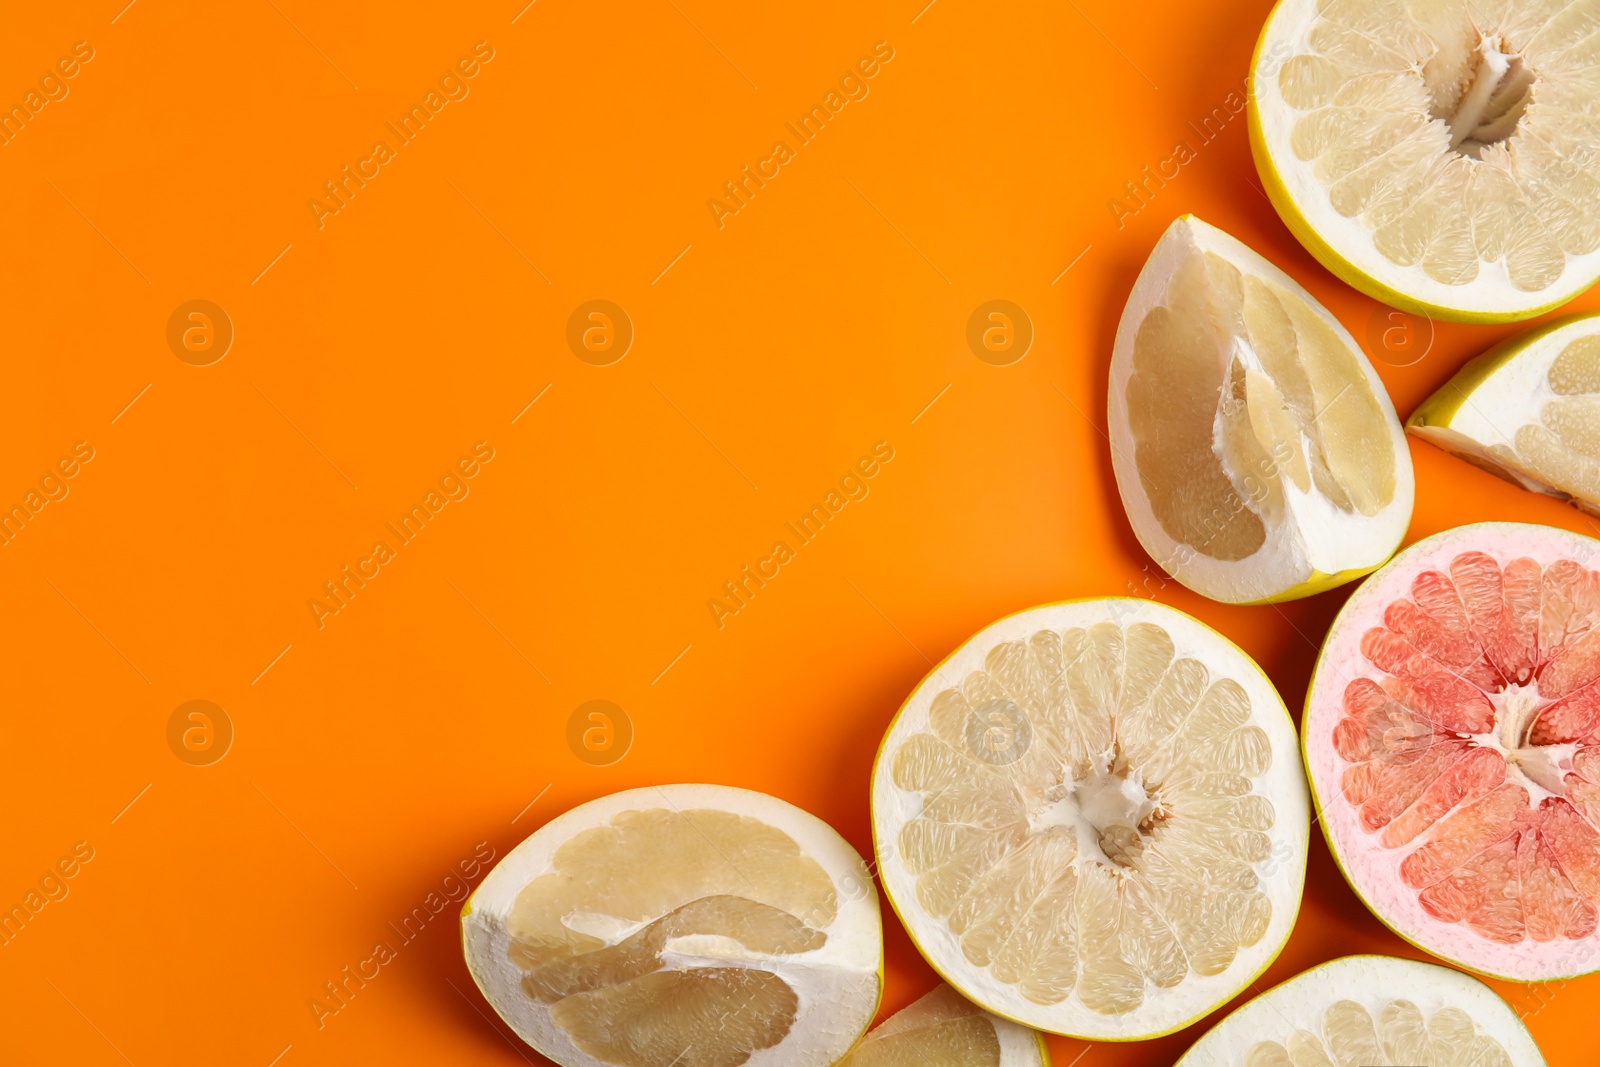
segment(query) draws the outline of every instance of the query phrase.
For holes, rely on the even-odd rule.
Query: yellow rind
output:
[[[1563,316],[1541,326],[1510,337],[1468,361],[1457,373],[1423,402],[1405,422],[1408,432],[1427,427],[1448,427],[1467,399],[1490,375],[1519,356],[1535,343],[1555,332],[1577,322],[1600,317],[1600,310]]]
[[[1308,682],[1302,713],[1300,737],[1301,756],[1313,808],[1313,822],[1320,826],[1330,853],[1347,884],[1375,918],[1399,938],[1428,956],[1448,962],[1470,973],[1518,984],[1534,984],[1551,981],[1563,981],[1600,972],[1600,964],[1590,970],[1540,978],[1520,978],[1491,971],[1438,952],[1419,943],[1384,916],[1367,899],[1351,874],[1329,828],[1313,777],[1309,748],[1310,735],[1304,729],[1310,713],[1311,701],[1329,644],[1359,591],[1359,587],[1342,606],[1329,627]],[[1423,538],[1404,548],[1367,580],[1375,583],[1392,567],[1398,565],[1411,550],[1460,531],[1481,527],[1527,526],[1554,530],[1577,537],[1586,536],[1543,524],[1487,521],[1457,526]]]
[[[1217,1027],[1222,1025],[1235,1013],[1242,1010],[1250,1004],[1301,978],[1320,970],[1332,964],[1352,959],[1400,959],[1426,966],[1438,967],[1439,965],[1427,961],[1413,960],[1406,957],[1396,957],[1375,953],[1359,953],[1328,960],[1302,971],[1258,994],[1231,1012],[1216,1024],[1181,1056],[1172,1067],[1182,1067],[1199,1046],[1201,1041]],[[1507,1002],[1507,1007],[1516,1018],[1524,1033],[1528,1035],[1529,1039],[1537,1049],[1538,1043],[1533,1040],[1531,1032],[1527,1026],[1523,1014],[1516,1012]],[[1449,970],[1441,967],[1440,969]]]
[[[1348,285],[1390,306],[1431,319],[1471,324],[1495,324],[1522,321],[1545,313],[1570,302],[1593,285],[1597,279],[1592,277],[1563,294],[1541,305],[1509,312],[1490,313],[1429,303],[1392,288],[1361,270],[1330,246],[1303,215],[1273,163],[1265,141],[1258,100],[1256,74],[1262,52],[1274,21],[1287,0],[1278,0],[1264,24],[1251,60],[1247,94],[1249,139],[1256,168],[1268,198],[1289,230],[1316,260]]]
[[[1155,1039],[1184,1029],[1210,1014],[1248,987],[1277,960],[1290,940],[1303,900],[1309,847],[1300,865],[1300,892],[1295,895],[1288,931],[1283,940],[1255,972],[1231,994],[1182,1022],[1148,1034],[1125,1036],[1084,1035],[1064,1031],[1044,1030],[987,1006],[972,996],[960,982],[933,962],[918,940],[882,874],[884,852],[875,815],[877,770],[883,758],[887,741],[899,719],[922,684],[972,641],[970,637],[960,643],[931,669],[913,688],[886,727],[873,761],[869,782],[869,818],[872,828],[875,860],[880,873],[878,879],[884,895],[913,945],[924,960],[944,981],[963,996],[992,1014],[1040,1033],[1049,1033],[1084,1041],[1111,1043],[1127,1043]],[[1285,718],[1289,714],[1276,687],[1252,657],[1228,637],[1197,618],[1169,605],[1139,597],[1108,596],[1104,597],[1080,597],[1038,605],[1003,616],[980,629],[987,629],[1008,619],[1042,609],[1089,602],[1126,601],[1141,604],[1156,603],[1196,622],[1239,653],[1248,665],[1258,673],[1278,699]],[[1305,778],[1306,784],[1314,805],[1316,795]],[[1051,1063],[1046,1051],[1045,1067]]]
[[[1034,1034],[1039,1054],[1040,1067],[1052,1067],[1052,1061],[1045,1036],[1041,1031],[1034,1030]]]

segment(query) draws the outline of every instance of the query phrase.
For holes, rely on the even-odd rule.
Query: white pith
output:
[[[1512,1067],[1545,1067],[1545,1060],[1516,1013],[1486,985],[1467,975],[1445,967],[1410,960],[1379,956],[1348,956],[1322,964],[1254,998],[1213,1027],[1178,1062],[1174,1067],[1243,1067],[1250,1049],[1263,1040],[1286,1043],[1297,1030],[1316,1031],[1326,1009],[1336,1001],[1347,1000],[1360,1004],[1374,1016],[1390,1001],[1405,1000],[1415,1004],[1426,1017],[1449,1007],[1467,1013],[1477,1032],[1494,1040],[1510,1055]]]
[[[1400,847],[1384,847],[1380,833],[1367,833],[1359,823],[1359,809],[1342,794],[1343,773],[1350,767],[1333,745],[1333,731],[1343,714],[1343,694],[1350,681],[1363,677],[1381,678],[1384,673],[1361,654],[1361,635],[1381,624],[1388,604],[1409,595],[1414,577],[1427,570],[1445,570],[1458,553],[1484,551],[1501,565],[1524,556],[1545,565],[1563,558],[1590,569],[1600,567],[1600,542],[1551,527],[1492,521],[1457,527],[1410,546],[1360,586],[1333,622],[1312,676],[1302,726],[1306,764],[1321,823],[1336,861],[1366,905],[1387,925],[1418,948],[1477,972],[1518,981],[1536,981],[1570,977],[1600,968],[1600,930],[1586,938],[1537,942],[1529,938],[1510,944],[1489,940],[1459,923],[1442,922],[1423,909],[1418,890],[1404,883],[1399,870],[1405,858],[1432,838],[1431,828]],[[1528,788],[1531,803],[1566,792],[1551,789],[1550,773],[1572,758],[1570,744],[1527,748],[1519,737],[1530,709],[1522,693],[1509,691],[1496,697],[1497,729],[1472,739],[1508,756],[1507,779]],[[1519,714],[1516,722],[1500,721],[1499,712],[1507,708]]]
[[[1414,478],[1403,431],[1386,390],[1354,339],[1326,309],[1284,272],[1232,236],[1190,215],[1175,220],[1157,243],[1133,287],[1119,323],[1109,372],[1108,431],[1117,486],[1135,536],[1157,564],[1186,586],[1210,598],[1229,603],[1249,603],[1273,599],[1318,576],[1370,569],[1385,561],[1398,546],[1409,523],[1414,497]],[[1287,507],[1284,521],[1267,526],[1267,540],[1252,556],[1233,561],[1214,559],[1171,537],[1156,515],[1141,480],[1135,459],[1126,398],[1137,332],[1150,311],[1163,303],[1171,277],[1192,249],[1215,253],[1245,272],[1271,282],[1304,301],[1353,352],[1387,418],[1395,456],[1396,493],[1388,506],[1371,517],[1341,510],[1313,486],[1304,492],[1287,479],[1281,481]],[[1224,370],[1235,355],[1249,369],[1264,371],[1261,361],[1244,339],[1236,339],[1234,351],[1217,353]],[[1229,472],[1240,495],[1247,495],[1243,471]]]
[[[730,938],[702,935],[672,939],[662,961],[675,968],[756,966],[781,976],[798,994],[799,1007],[790,1033],[779,1045],[751,1053],[746,1067],[825,1067],[842,1057],[870,1022],[881,994],[882,936],[876,893],[861,858],[831,827],[795,806],[761,793],[718,785],[674,785],[627,790],[578,806],[546,824],[504,856],[470,898],[462,922],[463,946],[469,971],[494,1009],[525,1042],[564,1067],[611,1067],[577,1048],[565,1031],[551,1020],[550,1007],[527,996],[521,987],[524,972],[512,961],[508,918],[518,895],[529,882],[552,870],[555,850],[579,832],[604,823],[624,811],[714,809],[750,816],[789,835],[833,880],[839,910],[820,949],[780,956],[751,952]],[[564,922],[614,944],[644,925],[588,913],[575,913]]]
[[[1460,403],[1447,416],[1429,413],[1426,418],[1417,417],[1408,424],[1408,432],[1484,466],[1531,491],[1560,496],[1567,495],[1508,464],[1507,459],[1492,450],[1498,447],[1515,450],[1517,429],[1530,424],[1540,424],[1545,405],[1558,397],[1548,380],[1549,369],[1564,349],[1578,339],[1600,334],[1600,313],[1581,316],[1535,337],[1507,359],[1490,352],[1482,357],[1499,363],[1464,394],[1455,384],[1447,385],[1441,399]]]
[[[1281,0],[1266,22],[1256,54],[1251,81],[1251,105],[1267,160],[1257,162],[1273,173],[1304,222],[1349,268],[1389,293],[1366,291],[1393,303],[1392,293],[1450,317],[1520,318],[1563,303],[1588,288],[1600,274],[1600,248],[1578,254],[1564,253],[1564,270],[1553,282],[1533,292],[1514,286],[1505,258],[1479,262],[1477,277],[1463,284],[1449,284],[1430,276],[1419,262],[1400,265],[1374,248],[1374,230],[1359,216],[1344,216],[1332,205],[1328,185],[1314,174],[1313,161],[1299,159],[1290,141],[1295,121],[1305,113],[1287,102],[1277,76],[1286,59],[1310,51],[1306,36],[1319,19],[1326,0]],[[1438,119],[1447,125],[1444,151],[1458,153],[1476,161],[1485,144],[1480,137],[1497,144],[1514,135],[1530,101],[1537,102],[1540,72],[1524,66],[1520,55],[1506,49],[1494,24],[1481,25],[1475,78],[1453,113]],[[1516,100],[1516,105],[1497,123],[1482,128],[1474,121],[1491,101]],[[1397,9],[1395,33],[1413,29],[1408,14]]]
[[[1074,601],[1037,608],[1003,619],[975,635],[926,677],[911,694],[886,735],[873,771],[873,820],[881,883],[925,959],[958,991],[988,1011],[1036,1029],[1094,1040],[1137,1040],[1176,1030],[1236,995],[1276,957],[1293,925],[1303,883],[1309,828],[1309,805],[1302,773],[1296,765],[1294,728],[1273,686],[1247,656],[1207,626],[1165,605],[1132,599]],[[1176,987],[1161,989],[1147,982],[1144,1002],[1131,1012],[1109,1016],[1088,1008],[1075,991],[1059,1003],[1044,1005],[1026,999],[1017,988],[965,959],[959,938],[919,902],[915,879],[894,845],[902,828],[922,812],[924,801],[918,793],[899,788],[893,777],[893,757],[907,738],[928,729],[932,698],[983,667],[987,653],[1000,643],[1027,639],[1039,631],[1089,627],[1109,620],[1124,628],[1143,621],[1162,627],[1172,638],[1178,656],[1203,662],[1214,680],[1228,677],[1248,694],[1251,709],[1248,723],[1266,732],[1272,754],[1271,766],[1254,783],[1254,795],[1269,798],[1277,814],[1270,831],[1273,858],[1256,865],[1256,872],[1273,908],[1266,932],[1255,944],[1240,949],[1228,967],[1216,975],[1189,974]],[[1101,864],[1115,872],[1117,866],[1097,844],[1098,828],[1135,824],[1160,806],[1160,797],[1148,794],[1135,773],[1119,775],[1098,764],[1086,778],[1065,777],[1049,804],[1030,813],[1031,826],[1071,826],[1082,848],[1072,865]]]

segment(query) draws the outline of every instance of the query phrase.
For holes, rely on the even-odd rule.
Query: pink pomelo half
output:
[[[1397,934],[1431,953],[1481,973],[1524,982],[1562,978],[1600,969],[1600,566],[1600,541],[1553,528],[1519,523],[1482,523],[1455,528],[1416,543],[1366,580],[1336,617],[1316,664],[1302,726],[1304,755],[1319,818],[1334,857],[1357,894]]]

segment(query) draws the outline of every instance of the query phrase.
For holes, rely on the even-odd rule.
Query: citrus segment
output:
[[[1270,197],[1291,228],[1328,267],[1377,298],[1441,317],[1467,320],[1523,318],[1566,301],[1600,276],[1600,186],[1592,166],[1600,152],[1600,79],[1600,13],[1590,5],[1534,0],[1501,0],[1488,6],[1465,0],[1282,0],[1266,23],[1254,62],[1250,108],[1253,150]]]
[[[1522,980],[1593,970],[1600,897],[1600,618],[1600,543],[1546,527],[1496,523],[1458,528],[1414,545],[1362,587],[1335,620],[1308,695],[1305,731],[1306,759],[1331,846],[1355,889],[1385,921],[1424,948],[1480,971]]]
[[[1567,319],[1511,339],[1474,359],[1421,406],[1407,422],[1408,431],[1524,487],[1568,500],[1588,511],[1600,513],[1600,315],[1592,313]]]
[[[1048,1067],[1049,1060],[1038,1033],[985,1012],[943,984],[872,1030],[837,1066],[842,1067]]]
[[[1217,1024],[1180,1059],[1176,1067],[1523,1067],[1544,1067],[1544,1060],[1515,1012],[1486,985],[1457,971],[1416,961],[1378,956],[1350,956],[1324,963],[1258,996]]]
[[[1137,280],[1119,326],[1110,375],[1109,421],[1117,483],[1136,535],[1161,566],[1185,584],[1217,600],[1251,602],[1305,595],[1382,563],[1398,544],[1410,515],[1413,477],[1402,433],[1382,384],[1343,327],[1287,276],[1230,236],[1190,216],[1169,226]]]
[[[462,917],[468,967],[489,1001],[524,1040],[566,1067],[724,1067],[834,1063],[874,1014],[880,989],[881,939],[875,894],[859,857],[831,829],[798,809],[762,794],[716,786],[668,786],[620,793],[573,809],[526,839],[485,878]]]
[[[1294,731],[1274,690],[1248,658],[1212,630],[1172,609],[1129,599],[1051,605],[1003,620],[968,641],[917,688],[889,728],[874,771],[874,828],[884,889],[923,952],[953,986],[988,1010],[1041,1029],[1091,1038],[1134,1039],[1176,1028],[1231,996],[1265,966],[1287,935],[1299,899],[1308,824],[1303,780],[1293,756]]]

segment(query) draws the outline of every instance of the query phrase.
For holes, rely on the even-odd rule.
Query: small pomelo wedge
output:
[[[1044,606],[998,621],[957,649],[914,690],[887,730],[873,770],[872,811],[880,878],[888,898],[926,959],[957,991],[990,1012],[1034,1028],[1094,1040],[1140,1040],[1182,1028],[1237,994],[1269,964],[1289,935],[1300,901],[1309,828],[1307,796],[1292,723],[1272,684],[1240,649],[1203,623],[1164,605],[1133,599],[1096,599]]]
[[[747,790],[711,785],[674,785],[626,791],[581,805],[543,826],[509,853],[486,877],[463,909],[463,941],[468,968],[490,1004],[525,1042],[564,1067],[825,1067],[841,1058],[871,1022],[881,993],[882,941],[876,894],[861,858],[827,824],[781,800]]]
[[[1600,583],[1600,542],[1558,529],[1518,523],[1481,523],[1448,530],[1410,546],[1360,587],[1336,617],[1316,664],[1303,721],[1304,751],[1314,797],[1332,853],[1355,891],[1385,924],[1422,949],[1478,972],[1518,981],[1560,979],[1600,968]]]
[[[1313,594],[1367,573],[1392,555],[1403,537],[1413,506],[1413,472],[1403,433],[1387,393],[1370,364],[1343,326],[1291,278],[1231,236],[1189,215],[1176,220],[1157,243],[1132,289],[1118,329],[1109,376],[1108,430],[1118,487],[1136,537],[1159,565],[1183,584],[1213,599],[1237,604],[1277,601]]]
[[[1544,1058],[1514,1010],[1482,982],[1452,969],[1406,959],[1368,955],[1344,957],[1319,965],[1249,1001],[1208,1031],[1178,1062],[1177,1067],[1505,1067],[1545,1067]]]
[[[1560,305],[1591,286],[1600,271],[1600,8],[1564,0],[1280,0],[1263,29],[1252,67],[1249,113],[1252,149],[1268,195],[1291,230],[1318,259],[1347,282],[1380,300],[1420,314],[1459,321],[1506,321],[1525,318]]]
[[[836,1067],[1049,1067],[1050,1059],[1041,1034],[983,1011],[946,985],[942,985],[873,1029]]]
[[[1415,412],[1407,422],[1407,431],[1528,489],[1566,499],[1588,512],[1600,514],[1600,312],[1560,320],[1514,337],[1471,360]]]

